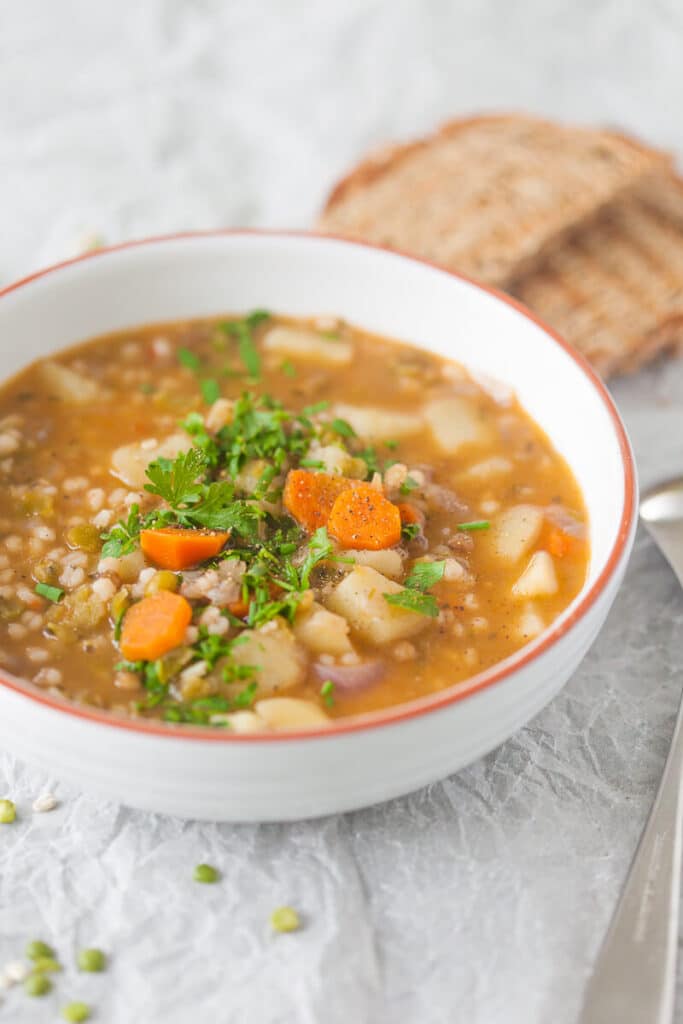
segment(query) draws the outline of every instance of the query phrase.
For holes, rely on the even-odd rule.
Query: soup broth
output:
[[[540,634],[570,603],[584,583],[589,553],[584,503],[569,468],[511,394],[478,381],[461,366],[414,347],[372,335],[335,319],[298,320],[257,312],[250,315],[149,326],[100,337],[31,365],[0,390],[0,664],[10,672],[75,700],[129,715],[210,725],[242,732],[325,725],[337,718],[375,711],[454,686],[510,655]]]

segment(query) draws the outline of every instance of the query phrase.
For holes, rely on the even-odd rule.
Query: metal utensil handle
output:
[[[587,988],[580,1024],[668,1024],[672,1021],[675,985],[681,857],[681,785],[683,778],[683,701],[678,711],[673,738],[658,792],[629,873],[625,887]]]

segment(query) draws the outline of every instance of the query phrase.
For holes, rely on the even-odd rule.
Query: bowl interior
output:
[[[531,416],[542,426],[575,473],[589,510],[592,556],[584,592],[603,570],[619,535],[625,498],[624,453],[614,412],[576,359],[522,312],[471,283],[430,266],[390,252],[321,237],[236,233],[162,239],[103,252],[38,276],[24,285],[7,291],[0,302],[0,332],[4,375],[10,375],[40,356],[94,335],[144,323],[266,308],[294,315],[337,314],[364,328],[413,343],[464,363],[468,368],[511,386]],[[368,401],[372,401],[372,381],[368,381]]]

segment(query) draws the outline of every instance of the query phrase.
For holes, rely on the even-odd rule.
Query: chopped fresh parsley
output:
[[[295,377],[297,373],[295,365],[289,360],[284,360],[280,368],[282,373],[291,378]]]
[[[357,436],[353,428],[347,421],[340,418],[334,418],[330,424],[331,429],[340,436],[351,438]]]
[[[439,609],[435,599],[431,594],[424,594],[418,591],[407,589],[403,591],[395,594],[384,594],[385,599],[389,604],[433,618],[437,617],[439,613]]]
[[[218,383],[215,379],[206,379],[201,381],[200,387],[201,387],[202,396],[206,404],[211,405],[219,399],[220,395],[220,387]]]
[[[432,562],[418,562],[414,564],[411,572],[405,582],[405,590],[395,594],[384,594],[385,599],[389,604],[419,613],[429,617],[437,617],[439,613],[438,604],[433,596],[424,592],[443,578],[445,567],[445,561],[436,561]]]
[[[173,508],[193,503],[199,500],[201,493],[198,478],[206,466],[206,458],[200,449],[193,447],[186,452],[180,453],[175,460],[160,458],[152,462],[147,469],[147,475],[151,483],[144,486],[149,493],[160,496]]]
[[[400,487],[400,494],[404,496],[410,493],[419,487],[418,483],[413,477],[407,476],[405,480]]]
[[[397,449],[399,442],[393,439],[385,440],[384,444],[388,449],[393,450]]]
[[[402,538],[409,541],[414,539],[420,534],[421,530],[419,523],[404,523],[401,530]]]
[[[318,402],[307,406],[303,408],[302,413],[304,417],[309,417],[328,409],[330,404],[329,400],[322,400]]]
[[[135,549],[141,526],[141,522],[138,504],[133,504],[126,519],[118,522],[106,533],[102,534],[101,538],[104,542],[101,552],[102,557],[119,557],[130,553]]]
[[[371,446],[358,452],[356,456],[366,462],[367,468],[367,477],[371,478],[375,472],[380,472],[380,466],[375,448]]]
[[[405,586],[415,590],[425,591],[443,579],[445,568],[445,561],[430,561],[416,562],[413,566],[411,572],[405,581]]]
[[[200,371],[201,366],[201,362],[198,356],[190,350],[186,348],[180,348],[177,354],[179,363],[184,367],[194,372]]]
[[[58,587],[40,582],[35,585],[35,593],[54,603],[58,603],[64,595],[64,590]]]
[[[328,559],[333,555],[334,547],[328,536],[327,528],[323,526],[317,529],[310,539],[308,546],[308,551],[300,571],[300,586],[302,590],[308,589],[310,582],[310,576],[313,569],[319,562]]]
[[[456,529],[463,531],[477,531],[489,529],[491,524],[489,520],[477,520],[468,522],[456,524]]]
[[[320,689],[320,696],[327,707],[333,707],[335,702],[334,691],[334,683],[330,680],[326,680],[322,685]]]

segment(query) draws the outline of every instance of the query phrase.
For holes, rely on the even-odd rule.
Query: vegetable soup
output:
[[[248,732],[324,725],[339,717],[375,711],[448,688],[505,658],[537,636],[566,608],[584,583],[589,555],[584,504],[572,474],[542,432],[504,388],[478,381],[460,366],[422,350],[375,336],[335,319],[294,320],[259,311],[243,316],[148,326],[95,339],[28,367],[0,390],[0,666],[49,690],[116,713]]]

